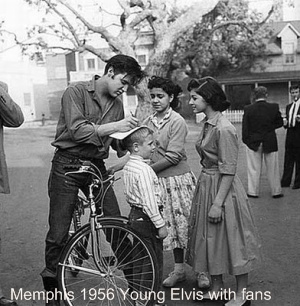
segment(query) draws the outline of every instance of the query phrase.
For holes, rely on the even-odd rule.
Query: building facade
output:
[[[60,100],[64,90],[69,84],[78,82],[91,80],[95,74],[101,76],[103,75],[106,63],[95,55],[87,51],[82,52],[71,52],[59,54],[47,54],[46,59],[48,86],[48,97],[50,110],[52,119],[57,119],[60,111]],[[153,36],[151,32],[144,32],[142,36],[136,41],[136,59],[144,70],[149,60],[149,54],[153,44],[152,40]],[[128,91],[122,95],[123,102],[124,106],[125,114],[133,113],[135,112],[138,101],[133,87],[129,87]],[[101,51],[111,55],[111,52],[109,48],[101,48]]]
[[[287,20],[285,21],[274,21],[268,25],[273,27],[273,34],[267,42],[268,59],[263,62],[263,69],[253,69],[248,72],[223,75],[217,78],[223,86],[231,102],[233,110],[243,110],[245,104],[251,104],[253,89],[257,86],[262,85],[267,87],[269,92],[269,100],[274,102],[279,103],[281,109],[285,110],[285,106],[289,101],[289,88],[291,84],[300,81],[300,20],[288,20],[292,18],[297,18],[297,12],[300,12],[300,1],[295,1],[294,7],[286,6],[286,2],[282,1],[282,9],[275,20]],[[60,106],[60,97],[66,86],[70,83],[86,80],[90,80],[94,74],[102,75],[104,69],[105,63],[95,55],[88,52],[74,52],[59,55],[59,61],[57,55],[47,55],[47,62],[49,91],[49,100],[52,117],[57,119]],[[153,46],[153,36],[150,31],[143,34],[136,43],[136,50],[137,59],[141,65],[145,67],[149,61],[150,53]],[[130,88],[127,94],[122,96],[124,103],[126,112],[134,111],[137,104],[137,100],[135,94],[134,89]],[[260,1],[254,0],[249,0],[250,5],[254,6],[258,4],[265,7],[266,13],[272,4],[272,0],[266,0]],[[60,73],[61,77],[57,77],[57,72],[65,70],[67,74]],[[109,52],[109,49],[101,48],[103,50]]]
[[[232,103],[232,109],[243,109],[244,105],[251,103],[251,93],[254,88],[261,85],[267,87],[269,92],[269,100],[278,103],[283,110],[286,104],[290,102],[289,92],[289,88],[291,84],[300,82],[300,20],[296,21],[288,21],[274,22],[270,25],[273,27],[273,35],[267,43],[267,48],[268,54],[267,59],[263,63],[263,69],[252,69],[250,72],[231,75],[230,74],[221,76],[218,79],[223,85]]]

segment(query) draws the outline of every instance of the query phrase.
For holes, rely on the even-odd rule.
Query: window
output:
[[[285,64],[294,64],[295,62],[295,58],[294,54],[285,54]]]
[[[295,64],[295,56],[294,43],[285,43],[283,47],[284,59],[284,64]]]
[[[87,59],[87,70],[95,70],[96,66],[95,61],[95,59]]]
[[[146,65],[147,64],[146,61],[146,55],[139,55],[138,54],[137,59],[140,65]]]
[[[26,106],[30,107],[31,105],[31,94],[29,93],[24,93],[24,106]]]

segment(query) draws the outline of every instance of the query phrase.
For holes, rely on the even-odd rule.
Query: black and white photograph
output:
[[[300,0],[1,0],[0,21],[0,306],[270,306],[299,306],[300,264]]]

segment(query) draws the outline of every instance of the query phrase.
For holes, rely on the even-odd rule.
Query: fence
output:
[[[228,110],[230,111],[225,111],[224,110],[223,115],[225,115],[227,119],[233,123],[241,123],[242,121],[243,116],[244,112],[243,110]],[[205,115],[203,113],[199,113],[197,114],[196,115],[196,123],[198,123],[203,119]],[[285,108],[281,108],[280,111],[283,117],[284,115],[285,117]]]
[[[233,110],[229,111],[225,111],[224,110],[223,115],[225,115],[227,119],[233,123],[241,123],[244,111],[242,110]],[[205,115],[203,113],[199,113],[197,114],[196,115],[196,123],[198,123],[203,119]]]

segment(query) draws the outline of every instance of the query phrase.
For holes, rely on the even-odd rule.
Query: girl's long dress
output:
[[[196,184],[196,179],[194,175],[191,171],[186,160],[185,142],[188,131],[185,120],[177,113],[171,109],[159,123],[154,115],[147,118],[143,123],[149,127],[154,131],[154,136],[157,146],[152,157],[152,161],[155,162],[163,158],[166,154],[175,156],[178,160],[178,164],[174,163],[173,166],[165,170],[163,175],[158,173],[159,184],[163,194],[163,202],[164,204],[163,215],[168,231],[168,235],[163,241],[163,245],[165,252],[177,248],[186,249],[188,240],[188,224],[194,191]],[[180,162],[185,165],[183,171],[177,169],[181,169]]]
[[[201,272],[206,271],[213,275],[218,275],[226,273],[236,275],[247,273],[254,269],[260,261],[260,246],[258,237],[251,210],[250,204],[240,179],[235,175],[237,166],[238,148],[238,141],[235,128],[220,112],[215,117],[209,120],[204,119],[201,123],[202,129],[199,139],[196,144],[196,148],[201,158],[201,163],[203,167],[202,171],[198,180],[193,200],[189,223],[189,237],[187,255],[187,263],[192,266],[195,272]],[[223,220],[218,224],[208,222],[208,213],[218,191],[222,174],[234,175],[234,179],[231,187],[225,200],[223,210]]]

